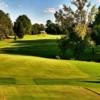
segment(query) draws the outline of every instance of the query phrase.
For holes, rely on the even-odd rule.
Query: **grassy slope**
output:
[[[37,56],[41,57],[54,58],[57,56],[55,55],[59,55],[59,51],[60,52],[57,45],[58,45],[57,43],[57,39],[61,37],[58,35],[54,36],[56,35],[52,36],[54,35],[35,35],[33,36],[25,36],[25,38],[23,39],[17,39],[17,41],[9,40],[1,41],[0,46],[1,49],[0,52],[10,54],[17,54],[24,55]]]
[[[84,88],[86,87],[91,88],[89,89],[93,88],[93,90],[97,91],[97,89],[100,90],[100,86],[98,83],[97,85],[99,86],[94,85],[94,83],[89,83],[92,84],[91,86],[88,84],[84,82],[80,83],[79,81],[78,83],[78,79],[84,80],[88,78],[89,79],[93,72],[93,70],[89,69],[87,70],[91,70],[91,73],[86,73],[87,69],[84,71],[85,70],[80,70],[78,66],[74,65],[75,64],[80,62],[67,61],[59,60],[55,60],[43,58],[36,57],[22,56],[12,55],[0,54],[0,62],[1,60],[0,67],[0,85],[1,83],[0,89],[1,93],[0,91],[1,98],[7,98],[7,100],[31,100],[52,100],[59,100],[61,99],[66,100],[67,96],[70,100],[78,100],[76,99],[83,100],[99,100],[100,98],[100,96]],[[97,71],[100,68],[98,63],[95,63]],[[91,66],[93,64],[91,63],[87,63],[87,65]],[[85,63],[81,62],[80,67],[84,68],[81,66]],[[98,73],[96,74],[100,75],[99,71],[96,72]],[[84,96],[83,97],[83,98],[80,97]]]
[[[85,62],[75,61],[57,60],[44,58],[27,56],[16,55],[6,54],[0,54],[0,99],[3,100],[62,100],[60,99],[65,100],[68,98],[70,99],[68,100],[100,100],[100,95],[97,94],[91,91],[87,90],[87,88],[91,89],[99,93],[100,89],[100,84],[99,86],[100,80],[100,64],[91,62],[92,63]],[[2,45],[0,45],[0,48],[10,47],[14,47],[13,43],[9,43],[12,41],[4,41],[6,42],[1,41]],[[54,37],[53,36],[49,36],[49,39],[53,39],[58,38],[58,36]],[[27,36],[27,39],[25,36],[24,40],[20,40],[22,41],[26,40],[30,38],[30,36]],[[34,37],[37,38],[37,36]]]

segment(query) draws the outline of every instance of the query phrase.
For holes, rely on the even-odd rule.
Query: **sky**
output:
[[[55,21],[54,15],[55,11],[61,8],[62,8],[62,4],[70,5],[70,0],[0,0],[0,10],[6,11],[5,12],[10,14],[10,17],[12,20],[13,23],[17,18],[20,14],[21,15],[25,14],[26,15],[31,19],[32,23],[41,23],[45,24],[47,20],[50,20],[48,19]],[[92,4],[96,4],[98,7],[100,4],[100,0],[91,0],[92,2]]]

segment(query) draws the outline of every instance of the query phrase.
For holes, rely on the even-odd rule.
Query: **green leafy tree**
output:
[[[25,15],[19,16],[14,24],[14,31],[18,37],[20,36],[22,37],[24,36],[24,34],[31,34],[31,22],[30,19]],[[18,34],[21,34],[21,35]],[[21,29],[22,28],[22,29]],[[23,35],[23,36],[22,35]]]
[[[45,30],[45,26],[42,24],[40,24],[40,31],[44,31]]]
[[[100,45],[100,6],[98,9],[98,14],[97,12],[96,18],[93,24],[93,30],[92,37],[94,41],[95,41],[97,45]]]
[[[45,31],[49,34],[66,34],[67,32],[67,30],[63,30],[63,28],[61,27],[62,26],[56,23],[54,23],[50,20],[47,20],[46,28]]]
[[[42,24],[35,23],[37,24],[33,24],[32,27],[32,32],[33,36],[35,34],[40,34],[42,30],[43,32],[45,29],[44,25]]]
[[[4,13],[1,9],[0,11],[0,38],[3,38],[1,39],[5,38],[9,38],[9,35],[13,35],[13,28],[11,20],[9,16],[9,14]]]
[[[14,29],[16,33],[15,38],[17,34],[18,38],[23,38],[24,36],[24,27],[21,21],[17,23],[15,23],[16,28],[15,26]]]
[[[51,20],[47,20],[46,28],[46,32],[49,34],[57,34],[56,27],[57,26],[53,23],[52,22]]]
[[[90,42],[91,40],[90,35],[88,31],[88,26],[90,22],[89,21],[89,16],[90,12],[88,11],[92,11],[88,8],[90,7],[90,2],[87,1],[89,0],[71,0],[71,2],[76,8],[76,10],[71,9],[71,7],[67,7],[66,5],[63,5],[63,9],[61,9],[55,13],[56,22],[58,22],[59,26],[60,24],[62,28],[66,30],[66,29],[68,30],[68,34],[66,34],[66,36],[61,39],[61,43],[62,47],[61,45],[60,47],[62,51],[63,52],[64,52],[69,48],[73,50],[74,50],[74,55],[76,56],[73,56],[77,59],[80,59],[80,54],[83,53],[84,49],[89,46],[91,46]],[[64,53],[63,54],[64,56]]]

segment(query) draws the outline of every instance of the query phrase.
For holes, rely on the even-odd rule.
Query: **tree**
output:
[[[98,11],[96,15],[95,20],[93,24],[95,25],[99,25],[100,23],[100,8],[99,6]]]
[[[74,31],[75,31],[77,36],[81,38],[83,41],[84,39],[87,34],[88,30],[88,26],[86,24],[82,24],[78,23],[80,24],[75,25]]]
[[[19,21],[19,22],[14,24],[14,29],[16,33],[15,38],[17,34],[18,38],[23,38],[24,36],[24,27],[21,21]]]
[[[92,37],[94,41],[95,41],[97,45],[100,45],[100,6],[98,9],[98,12],[96,16],[95,20],[93,24],[93,30]]]
[[[8,36],[13,34],[13,28],[11,20],[9,16],[9,14],[4,13],[1,9],[0,11],[0,38],[3,38],[1,39],[6,38],[10,38]]]
[[[47,20],[46,28],[46,32],[49,34],[57,34],[56,29],[56,25],[54,23],[53,24],[51,20]]]
[[[43,24],[41,24],[35,23],[37,24],[33,24],[32,27],[32,32],[33,36],[35,34],[40,34],[42,30],[43,32],[45,29]]]
[[[61,9],[55,13],[56,22],[58,22],[59,26],[60,24],[62,28],[69,31],[67,33],[69,34],[65,34],[67,35],[61,39],[61,44],[62,46],[61,45],[62,52],[65,51],[63,52],[67,51],[65,50],[69,48],[74,49],[74,54],[76,59],[79,59],[80,53],[82,53],[87,46],[91,46],[90,41],[91,41],[90,34],[88,33],[89,17],[90,12],[88,11],[92,11],[88,8],[90,7],[90,2],[87,1],[89,0],[71,0],[71,2],[76,8],[76,10],[71,9],[71,7],[67,7],[66,5],[63,5],[63,9]]]
[[[14,31],[18,37],[20,38],[24,36],[24,34],[31,34],[31,22],[30,19],[25,15],[19,16],[14,24]],[[22,29],[21,29],[22,28]],[[23,36],[22,36],[23,35]],[[21,37],[20,36],[21,36]]]
[[[95,4],[91,9],[91,10],[88,16],[88,21],[90,25],[91,26],[95,20],[96,15],[98,12],[98,10]]]
[[[44,31],[45,30],[45,26],[42,24],[40,24],[40,31]]]
[[[60,25],[56,23],[54,23],[50,20],[47,20],[46,28],[45,31],[49,34],[66,34],[67,31],[64,31]]]

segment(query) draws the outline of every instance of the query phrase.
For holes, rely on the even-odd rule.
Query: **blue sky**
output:
[[[0,0],[0,9],[4,10],[6,13],[9,13],[12,20],[14,22],[19,15],[21,15],[25,14],[31,19],[32,23],[37,23],[35,22],[40,23],[45,23],[46,21],[46,20],[50,19],[54,21],[55,20],[53,14],[55,10],[59,8],[62,4],[65,4],[70,5],[69,1],[71,0]],[[95,4],[100,5],[100,0],[91,0],[93,4]]]

